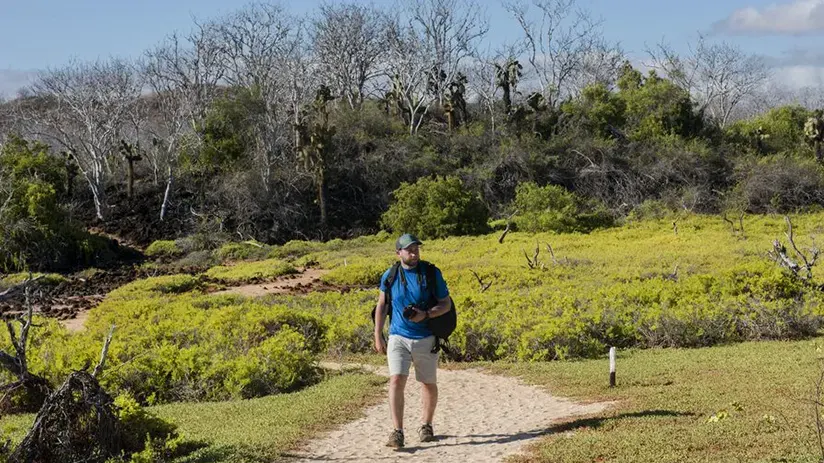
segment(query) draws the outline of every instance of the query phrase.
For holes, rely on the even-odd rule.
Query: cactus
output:
[[[496,85],[503,90],[503,99],[505,111],[508,115],[512,113],[512,104],[511,95],[516,92],[517,83],[522,75],[521,71],[522,65],[516,60],[510,57],[504,65],[495,64],[496,70]]]
[[[131,144],[122,139],[121,138],[120,143],[119,151],[127,162],[127,196],[129,199],[133,199],[134,181],[134,163],[142,160],[139,144]]]
[[[814,148],[816,159],[819,163],[824,163],[824,151],[822,145],[824,142],[824,111],[818,108],[814,113],[806,122],[804,128],[804,134],[808,142]]]

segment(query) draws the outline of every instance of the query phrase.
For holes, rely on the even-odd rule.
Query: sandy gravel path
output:
[[[522,452],[525,446],[546,433],[546,429],[556,420],[601,412],[611,405],[606,403],[580,404],[555,396],[535,387],[529,386],[514,378],[487,374],[477,370],[462,370],[452,371],[438,370],[439,402],[434,425],[437,442],[419,443],[416,432],[420,418],[420,385],[413,381],[414,371],[410,376],[406,391],[405,414],[406,447],[398,452],[384,446],[391,429],[388,400],[365,411],[365,416],[308,443],[288,461],[295,462],[338,461],[355,462],[382,461],[422,461],[445,463],[498,462],[509,456]],[[388,375],[386,368],[373,368],[374,373]]]

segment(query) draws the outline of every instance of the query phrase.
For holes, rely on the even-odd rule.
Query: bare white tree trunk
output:
[[[169,36],[155,48],[146,52],[141,70],[146,81],[155,94],[151,95],[158,109],[158,118],[148,125],[154,157],[153,166],[156,185],[159,181],[159,172],[164,164],[167,171],[166,186],[160,212],[160,220],[165,220],[173,179],[173,171],[177,166],[182,141],[188,136],[194,150],[199,144],[197,129],[205,117],[209,106],[219,91],[218,86],[223,77],[224,69],[220,61],[220,47],[215,24],[197,24],[193,32],[182,39],[175,33]]]
[[[69,149],[88,183],[94,199],[97,218],[103,220],[105,205],[104,193],[107,179],[113,172],[106,155],[115,151],[127,124],[135,118],[135,111],[143,85],[131,64],[121,60],[114,60],[90,63],[72,63],[62,68],[49,70],[41,74],[31,88],[32,94],[54,104],[33,110],[31,118],[43,127],[41,135]]]
[[[172,169],[169,165],[167,173],[167,181],[160,213],[160,220],[163,221],[165,217],[166,212],[173,181]]]

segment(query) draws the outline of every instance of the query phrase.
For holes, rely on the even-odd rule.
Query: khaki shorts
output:
[[[387,356],[390,376],[399,375],[409,376],[410,365],[414,363],[416,380],[426,384],[436,384],[439,353],[431,353],[435,343],[435,337],[431,336],[423,339],[411,339],[396,335],[390,335],[387,347]]]

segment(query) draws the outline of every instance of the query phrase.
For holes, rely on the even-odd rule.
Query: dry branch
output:
[[[795,242],[792,224],[789,217],[785,215],[785,219],[788,228],[786,236],[793,250],[799,259],[803,262],[803,266],[794,260],[788,255],[786,247],[777,239],[773,241],[773,249],[767,253],[771,258],[777,262],[780,266],[785,267],[796,277],[801,278],[806,281],[812,281],[812,269],[816,262],[821,250],[814,246],[810,250],[810,256],[805,255],[798,247]]]
[[[33,426],[20,444],[9,457],[10,463],[41,461],[102,461],[119,455],[122,447],[121,427],[113,408],[113,400],[100,386],[96,379],[86,372],[73,372],[61,387],[47,398],[37,415]]]
[[[545,269],[545,264],[539,261],[539,253],[540,251],[539,246],[536,242],[536,246],[534,254],[532,258],[529,257],[525,250],[523,251],[526,259],[527,260],[527,264],[530,269]]]
[[[499,244],[503,244],[503,242],[505,238],[509,232],[511,228],[511,220],[518,212],[516,209],[506,220],[506,227],[505,229],[501,235],[498,240]]]
[[[480,289],[482,293],[486,291],[494,282],[494,279],[489,282],[490,283],[485,283],[481,277],[473,270],[470,270],[471,272],[475,277],[479,284],[481,289]]]

